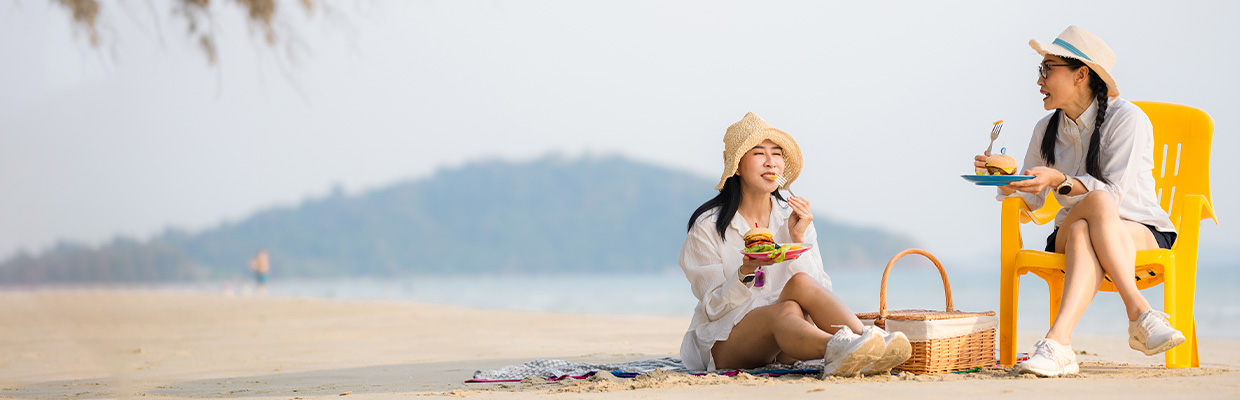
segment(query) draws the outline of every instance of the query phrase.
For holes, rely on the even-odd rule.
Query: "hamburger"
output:
[[[780,247],[773,242],[773,232],[767,228],[756,227],[749,230],[743,237],[745,244],[744,252],[751,253],[758,253],[772,251]]]
[[[1003,154],[993,154],[986,159],[985,166],[987,175],[1015,175],[1017,168],[1016,162],[1013,157]]]

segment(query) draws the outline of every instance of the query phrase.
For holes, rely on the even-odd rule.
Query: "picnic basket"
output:
[[[998,322],[994,311],[976,312],[962,312],[954,309],[950,285],[945,269],[933,255],[921,249],[907,249],[897,254],[888,262],[881,281],[879,312],[857,314],[864,324],[877,326],[886,330],[903,332],[907,335],[912,346],[912,354],[907,361],[895,367],[892,371],[906,371],[916,374],[931,374],[948,373],[995,365],[995,339]],[[913,309],[899,310],[887,310],[887,284],[892,268],[900,258],[910,254],[919,254],[929,259],[937,268],[941,276],[946,299],[946,311]]]

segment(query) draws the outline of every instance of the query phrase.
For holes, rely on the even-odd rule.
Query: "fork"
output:
[[[984,154],[988,156],[991,154],[993,143],[998,137],[1001,129],[1003,125],[1003,120],[999,120],[994,122],[994,126],[990,135],[990,143],[987,149]]]
[[[780,175],[776,175],[776,176],[775,180],[778,185],[782,187],[785,187],[785,190],[788,190],[790,197],[796,197],[794,193],[791,192],[791,190],[786,188],[787,182],[787,180],[784,176]]]

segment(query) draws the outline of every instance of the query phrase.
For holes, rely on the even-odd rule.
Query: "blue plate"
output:
[[[1008,183],[1034,178],[1030,175],[961,175],[961,177],[970,182],[983,186],[1000,186],[1010,184]]]

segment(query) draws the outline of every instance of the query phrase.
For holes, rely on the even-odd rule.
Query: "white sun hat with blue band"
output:
[[[1116,58],[1114,52],[1099,37],[1073,24],[1060,34],[1054,41],[1049,44],[1035,39],[1029,41],[1030,46],[1042,56],[1049,54],[1081,60],[1106,82],[1108,89],[1108,96],[1115,97],[1119,96],[1119,90],[1109,71],[1115,66]]]

